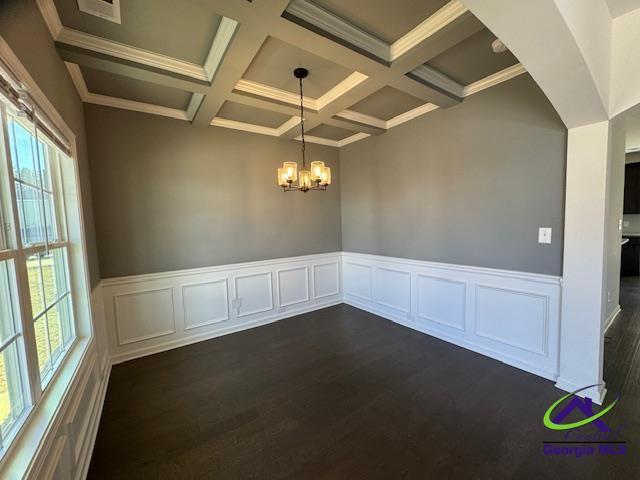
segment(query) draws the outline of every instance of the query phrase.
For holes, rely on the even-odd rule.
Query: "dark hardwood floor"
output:
[[[562,440],[562,434],[545,429],[541,419],[548,406],[563,394],[551,382],[343,304],[269,325],[114,366],[88,478],[342,479],[387,479],[406,478],[461,479],[631,479],[640,478],[640,358],[640,280],[623,283],[623,313],[608,334],[605,378],[611,391],[622,392],[621,402],[604,418],[612,428],[625,424],[626,455],[568,457],[544,455],[542,442]],[[589,434],[596,428],[591,425],[582,428]]]

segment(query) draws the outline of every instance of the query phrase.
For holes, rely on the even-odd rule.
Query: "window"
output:
[[[32,115],[25,115],[11,102],[0,96],[0,456],[55,375],[76,337],[73,304],[70,259],[61,163],[71,159],[31,121]]]

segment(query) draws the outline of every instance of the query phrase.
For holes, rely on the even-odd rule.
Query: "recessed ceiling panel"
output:
[[[186,109],[191,97],[191,93],[119,75],[84,67],[80,67],[89,92],[109,96],[130,100],[182,110]]]
[[[353,0],[346,2],[342,0],[314,0],[315,3],[361,29],[390,44],[394,42],[407,33],[446,4],[449,0]]]
[[[387,120],[418,107],[425,103],[417,98],[388,86],[379,90],[373,94],[349,108],[351,110],[379,118],[383,120]]]
[[[508,51],[501,53],[494,53],[491,44],[497,38],[486,28],[441,54],[428,62],[428,65],[443,73],[464,86],[484,78],[519,62],[514,55]]]
[[[232,102],[227,101],[219,112],[217,116],[225,119],[274,128],[278,127],[292,117],[280,113],[252,107]]]
[[[354,133],[350,131],[336,127],[331,126],[322,124],[314,128],[308,132],[309,135],[337,141],[341,140],[353,135]]]
[[[303,67],[309,69],[309,76],[303,80],[304,92],[305,97],[318,98],[346,78],[352,72],[341,66],[269,36],[245,73],[243,78],[293,93],[298,94],[299,90],[298,80],[293,75],[293,70],[298,67]]]
[[[202,65],[206,59],[221,18],[210,10],[198,5],[197,2],[168,0],[125,0],[120,2],[121,25],[80,11],[75,0],[54,0],[61,21],[64,26],[131,46]]]

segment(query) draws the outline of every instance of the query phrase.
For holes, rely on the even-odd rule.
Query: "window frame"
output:
[[[0,95],[0,181],[0,196],[4,202],[8,201],[9,205],[0,210],[0,261],[7,262],[7,268],[12,270],[9,275],[13,277],[13,319],[15,331],[6,341],[0,342],[0,353],[15,344],[18,358],[21,391],[23,408],[21,413],[13,419],[4,434],[0,428],[0,464],[4,461],[16,440],[27,425],[34,412],[47,395],[47,390],[56,380],[75,347],[81,340],[78,334],[76,307],[73,300],[72,270],[69,237],[61,162],[68,158],[75,163],[74,156],[68,157],[44,135],[38,135],[37,141],[43,144],[50,181],[50,190],[44,188],[43,182],[38,186],[15,177],[13,151],[10,135],[10,119],[25,128],[31,136],[35,136],[35,129],[21,120]],[[48,233],[44,233],[45,243],[23,244],[17,187],[24,184],[37,189],[40,195],[44,191],[50,193],[52,199],[50,217],[58,239],[52,243],[47,242]],[[38,268],[38,273],[41,277],[44,309],[35,315],[32,311],[27,261],[31,255],[52,254],[59,249],[64,257],[65,291],[57,296],[49,306],[44,297],[44,282],[41,263]],[[49,367],[41,373],[39,367],[35,328],[36,321],[42,317],[49,328],[47,313],[61,304],[68,298],[68,308],[71,318],[69,326],[71,333],[67,343],[63,340],[55,355],[48,339]],[[42,206],[43,228],[48,231],[46,213]]]

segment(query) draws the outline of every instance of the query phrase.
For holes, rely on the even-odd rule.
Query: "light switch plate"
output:
[[[541,244],[551,244],[552,232],[552,228],[543,227],[539,228],[538,242]]]
[[[630,222],[628,221],[623,221],[623,227],[628,227],[630,226]]]

